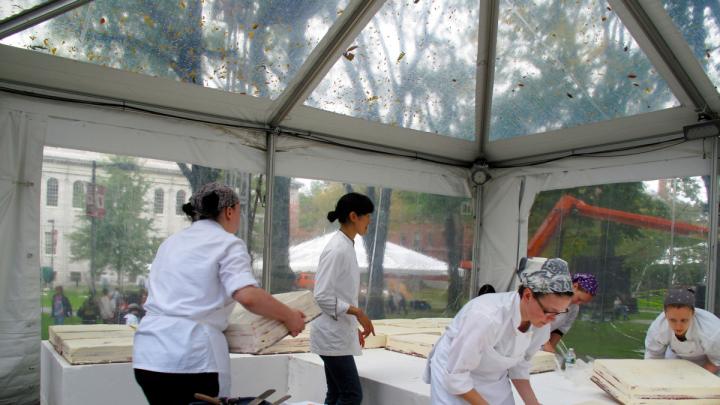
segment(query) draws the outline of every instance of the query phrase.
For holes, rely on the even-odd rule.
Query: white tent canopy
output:
[[[409,249],[391,242],[386,242],[383,263],[385,274],[427,276],[440,276],[447,275],[448,267],[445,262]],[[335,233],[332,232],[289,247],[290,266],[294,273],[306,272],[311,273],[316,273],[319,257],[329,241]],[[364,271],[368,269],[367,253],[363,237],[356,237],[354,246],[360,269]],[[257,261],[254,266],[262,268],[262,261]]]
[[[0,317],[0,403],[34,402],[27,390],[37,378],[39,318],[38,242],[41,158],[44,145],[184,162],[268,174],[370,184],[420,192],[475,198],[474,281],[490,282],[501,290],[512,282],[512,270],[526,249],[529,211],[538,192],[566,187],[694,175],[712,175],[709,207],[717,207],[717,131],[711,128],[707,139],[688,140],[682,130],[700,119],[717,119],[720,110],[719,9],[716,0],[658,1],[580,1],[444,0],[440,1],[324,0],[257,2],[184,1],[179,12],[177,2],[160,2],[150,11],[137,6],[142,1],[18,1],[0,3],[0,221],[0,234],[5,235],[0,256],[0,306],[8,309]],[[708,304],[714,305],[716,254],[708,255]],[[710,253],[717,250],[717,210],[712,211]],[[261,17],[250,12],[270,6]],[[266,242],[272,237],[272,226],[266,226]],[[193,25],[181,18],[199,17]],[[187,50],[191,38],[200,45]]]

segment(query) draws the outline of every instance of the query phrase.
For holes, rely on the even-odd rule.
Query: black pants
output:
[[[218,373],[179,374],[154,372],[140,369],[134,369],[135,379],[142,389],[150,405],[162,404],[163,405],[186,405],[197,401],[194,397],[194,393],[200,393],[213,397],[217,397],[219,392],[219,386]]]
[[[331,405],[359,405],[362,401],[362,390],[357,369],[353,356],[348,355],[346,356],[320,356],[324,363],[324,368],[328,389],[326,398],[324,403]]]

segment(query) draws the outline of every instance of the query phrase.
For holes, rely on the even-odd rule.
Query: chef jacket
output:
[[[680,341],[668,324],[664,312],[660,313],[650,326],[647,333],[645,343],[645,359],[679,358],[689,360],[699,365],[703,366],[708,360],[716,366],[720,366],[720,319],[712,313],[699,308],[695,308],[694,314],[690,325],[685,335],[686,341]]]

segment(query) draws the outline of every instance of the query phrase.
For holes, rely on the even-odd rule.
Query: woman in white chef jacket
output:
[[[428,359],[424,380],[431,385],[431,404],[436,405],[484,404],[501,405],[514,405],[511,381],[526,404],[535,405],[539,403],[529,382],[530,360],[550,336],[549,324],[556,315],[566,312],[572,295],[572,284],[566,261],[557,258],[547,260],[538,268],[522,270],[519,275],[522,283],[518,291],[482,295],[468,302],[455,317],[434,348]]]
[[[712,373],[717,374],[720,369],[720,319],[712,313],[699,308],[695,308],[695,297],[693,291],[685,289],[670,289],[664,301],[664,310],[649,327],[645,342],[645,359],[681,358],[691,361],[703,367]]]
[[[555,352],[556,346],[565,334],[570,330],[579,313],[580,305],[589,303],[597,293],[598,283],[594,275],[587,273],[576,273],[572,275],[573,289],[573,294],[570,305],[567,313],[557,315],[550,325],[551,334],[548,342],[543,346],[543,350],[550,352]]]
[[[340,221],[340,228],[332,237],[321,254],[315,278],[314,297],[322,311],[321,316],[312,323],[311,336],[311,352],[318,354],[323,360],[327,386],[327,392],[324,404],[337,405],[359,405],[362,400],[362,391],[357,370],[353,356],[360,355],[364,340],[370,333],[374,333],[372,322],[358,306],[359,280],[360,272],[354,247],[356,235],[365,235],[374,209],[373,203],[367,196],[356,193],[348,193],[338,200],[335,210],[328,213],[327,217],[330,222]],[[358,330],[358,322],[362,328],[362,332]]]
[[[191,196],[190,203],[183,205],[183,210],[193,221],[189,227],[173,235],[162,243],[151,266],[147,301],[144,306],[146,312],[134,337],[133,364],[136,380],[141,387],[150,404],[187,404],[194,401],[194,392],[214,396],[230,396],[230,371],[228,345],[222,332],[227,327],[228,317],[237,301],[251,312],[283,322],[294,336],[304,329],[304,314],[286,306],[258,287],[252,275],[249,257],[245,243],[235,236],[240,224],[239,196],[230,188],[216,183],[208,183]]]

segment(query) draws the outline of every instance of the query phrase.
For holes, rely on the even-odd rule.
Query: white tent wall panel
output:
[[[29,404],[38,402],[39,388],[39,374],[40,304],[39,251],[38,230],[40,226],[40,211],[41,167],[46,125],[44,117],[12,109],[0,102],[0,309],[0,364],[0,404]]]
[[[540,156],[552,153],[572,151],[576,149],[607,145],[629,141],[656,137],[660,134],[681,133],[683,126],[697,123],[697,113],[688,107],[677,107],[643,114],[588,124],[578,127],[567,128],[537,134],[527,135],[489,142],[486,146],[486,154],[489,161],[500,162],[525,157]]]
[[[281,124],[284,127],[324,134],[331,134],[337,137],[358,141],[365,144],[391,147],[457,161],[472,162],[477,158],[478,149],[477,142],[460,139],[381,123],[321,110],[303,105],[299,105],[293,109]]]
[[[711,171],[712,140],[696,140],[641,154],[611,157],[591,157],[568,159],[542,165],[498,170],[494,174],[493,180],[484,186],[483,232],[480,236],[480,259],[478,265],[478,285],[491,284],[500,291],[514,287],[518,281],[513,279],[513,273],[520,258],[526,255],[528,240],[528,220],[536,195],[542,191],[594,185],[704,175],[709,175]]]
[[[299,177],[383,186],[403,190],[452,196],[470,197],[468,181],[468,169],[423,161],[411,158],[404,158],[357,150],[350,150],[346,148],[300,139],[280,136],[276,145],[276,176]]]

